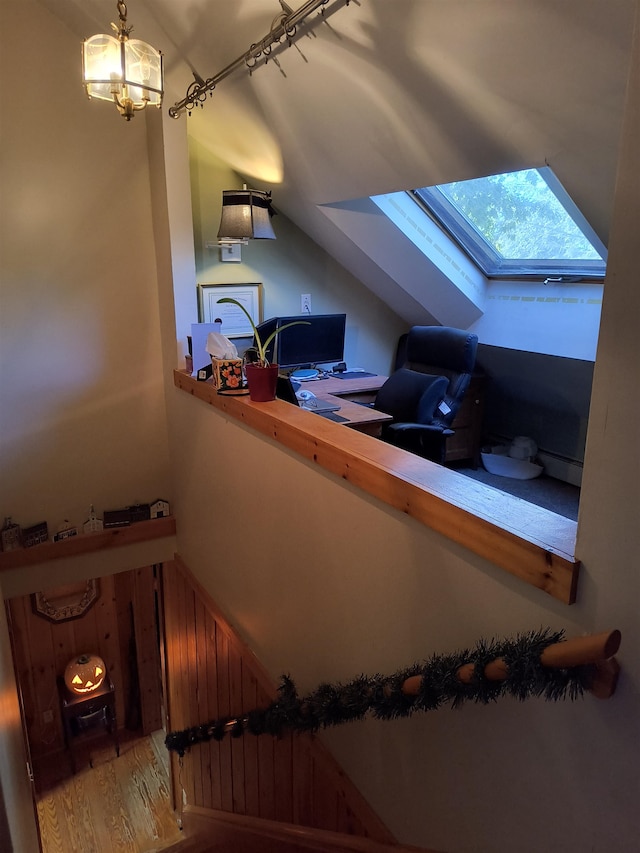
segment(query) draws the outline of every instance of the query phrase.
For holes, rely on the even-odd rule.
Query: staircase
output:
[[[181,815],[186,839],[170,849],[170,853],[199,853],[216,850],[225,853],[296,853],[306,851],[333,853],[418,853],[418,848],[401,847],[319,740],[314,735],[295,733],[276,738],[248,735],[238,739],[212,740],[192,746],[181,759],[170,752],[174,806]],[[183,562],[178,558],[162,567],[162,588],[169,729],[177,732],[218,717],[239,715],[269,705],[277,693],[266,672]]]

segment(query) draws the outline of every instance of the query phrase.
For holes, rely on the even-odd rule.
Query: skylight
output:
[[[549,167],[500,174],[413,190],[414,197],[439,223],[472,259],[488,277],[534,276],[564,281],[605,277],[607,250],[589,225]]]

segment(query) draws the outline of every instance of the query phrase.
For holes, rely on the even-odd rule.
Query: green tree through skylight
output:
[[[569,259],[597,259],[601,257],[581,231],[537,170],[530,169],[460,182],[455,182],[439,186],[440,190],[473,225],[502,258],[525,259],[564,258]]]
[[[606,269],[606,249],[548,166],[416,189],[412,194],[489,277],[542,276],[603,277]]]

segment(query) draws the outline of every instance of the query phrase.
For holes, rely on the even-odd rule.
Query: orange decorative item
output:
[[[79,694],[90,693],[98,689],[103,683],[106,673],[105,664],[99,656],[90,654],[82,654],[70,662],[65,668],[64,681],[70,692]]]

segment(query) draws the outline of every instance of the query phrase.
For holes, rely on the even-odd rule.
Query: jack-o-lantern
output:
[[[83,654],[72,660],[66,667],[64,675],[65,684],[71,692],[79,694],[90,693],[98,689],[103,683],[105,676],[105,664],[99,656],[91,654]]]

